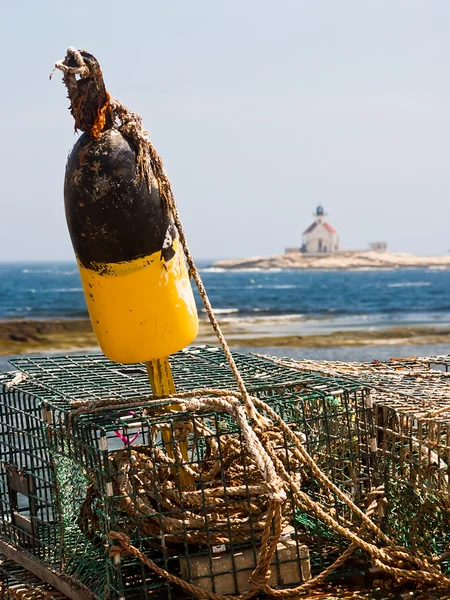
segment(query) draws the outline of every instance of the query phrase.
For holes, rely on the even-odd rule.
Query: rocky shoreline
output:
[[[446,327],[441,328],[420,326],[398,327],[370,331],[360,330],[338,331],[325,334],[299,335],[270,335],[249,330],[244,336],[242,329],[236,330],[233,324],[224,322],[222,328],[231,347],[237,348],[241,347],[254,348],[268,347],[291,348],[324,348],[357,346],[400,345],[406,346],[413,345],[450,344],[450,328]],[[24,354],[35,354],[45,352],[62,352],[99,350],[89,319],[62,320],[16,320],[0,321],[0,355],[5,356]],[[201,320],[199,336],[195,343],[203,343],[218,344],[208,322]]]
[[[355,251],[344,251],[333,254],[306,254],[298,252],[290,252],[285,254],[266,257],[256,257],[218,261],[213,264],[214,268],[234,270],[245,269],[334,269],[386,269],[409,268],[428,268],[445,269],[450,268],[450,255],[425,257],[417,256],[407,253],[401,253],[366,251],[361,252]]]

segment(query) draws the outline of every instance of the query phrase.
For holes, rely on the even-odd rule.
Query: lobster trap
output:
[[[362,363],[353,363],[283,359],[272,358],[276,363],[305,372],[316,373],[348,379],[370,388],[376,437],[374,441],[377,457],[377,480],[384,485],[385,500],[380,512],[382,528],[398,544],[417,552],[435,556],[445,574],[450,572],[450,356],[431,356]]]
[[[384,365],[378,365],[379,374],[387,380],[383,387],[374,391],[379,463],[379,468],[386,485],[387,512],[384,520],[386,532],[403,545],[417,551],[440,557],[440,563],[444,572],[450,573],[450,388],[450,357],[431,357],[425,359],[390,361]],[[390,392],[385,391],[388,379],[391,379]]]
[[[205,408],[200,397],[196,408],[188,411],[170,401],[153,401],[144,365],[114,364],[101,355],[75,355],[68,357],[22,358],[12,361],[23,376],[5,376],[0,397],[2,463],[0,480],[1,534],[4,539],[62,575],[72,583],[71,598],[181,598],[184,592],[166,576],[167,572],[208,592],[234,595],[249,589],[261,553],[266,519],[271,519],[267,488],[248,446],[245,429],[217,405]],[[355,381],[294,370],[254,356],[235,354],[235,360],[250,393],[263,401],[301,437],[311,457],[334,484],[362,508],[377,480],[376,433],[369,390]],[[294,587],[326,569],[345,549],[348,543],[306,506],[298,506],[288,494],[281,519],[281,536],[271,560],[269,585],[274,588]],[[176,389],[181,394],[201,388],[236,390],[235,380],[221,350],[205,346],[185,350],[170,358]],[[277,461],[305,493],[341,521],[349,523],[352,516],[339,494],[321,485],[311,467],[291,451],[292,441],[289,436],[272,433],[271,444]],[[365,569],[364,556],[358,552],[334,574],[341,577]],[[123,534],[142,555],[115,553],[112,533]]]

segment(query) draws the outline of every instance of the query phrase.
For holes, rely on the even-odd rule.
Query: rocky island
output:
[[[436,268],[445,269],[450,268],[450,255],[434,256],[416,256],[409,253],[387,252],[387,242],[370,243],[368,250],[341,250],[340,245],[340,237],[337,230],[328,222],[326,212],[320,203],[313,214],[314,220],[303,233],[301,246],[287,248],[284,254],[265,257],[259,256],[248,258],[218,261],[213,264],[214,268],[229,269],[284,269],[288,270],[313,269],[386,269],[409,268]]]
[[[434,256],[417,256],[407,253],[380,252],[374,251],[340,251],[330,254],[293,252],[265,257],[260,256],[248,258],[218,261],[213,264],[214,268],[229,269],[329,269],[370,269],[421,268],[445,269],[450,268],[450,255]]]

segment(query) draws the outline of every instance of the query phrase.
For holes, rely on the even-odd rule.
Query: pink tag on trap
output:
[[[124,444],[124,445],[131,444],[137,439],[141,432],[141,430],[139,430],[130,440],[129,436],[125,435],[119,430],[115,430],[115,434],[119,437]],[[130,412],[128,414],[132,415],[136,414],[132,411],[128,411]]]

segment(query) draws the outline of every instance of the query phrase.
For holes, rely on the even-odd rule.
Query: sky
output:
[[[230,258],[281,253],[285,247],[298,245],[318,203],[322,203],[345,249],[364,249],[373,241],[387,241],[390,249],[425,255],[449,252],[450,137],[450,2],[446,0],[217,0],[76,1],[26,0],[0,3],[2,69],[0,103],[2,140],[0,147],[0,261],[72,260],[73,255],[64,215],[63,188],[65,161],[76,139],[60,72],[49,81],[49,72],[71,45],[97,56],[110,94],[141,115],[170,177],[192,251],[197,258]]]

